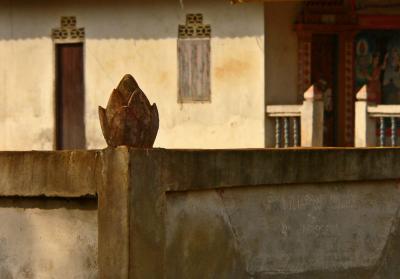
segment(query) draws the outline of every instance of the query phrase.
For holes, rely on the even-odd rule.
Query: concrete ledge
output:
[[[0,152],[0,196],[8,196],[31,197],[37,196],[56,197],[64,197],[71,198],[87,196],[95,196],[97,193],[97,186],[101,181],[102,162],[101,161],[101,151],[73,151],[43,152],[33,151],[31,152]]]
[[[152,156],[159,163],[154,167],[160,170],[161,180],[168,191],[181,191],[222,188],[249,185],[255,186],[262,185],[312,183],[343,182],[390,179],[397,179],[400,172],[400,148],[344,149],[286,149],[212,150],[176,150],[154,149],[129,149],[122,147],[114,150],[129,153],[136,158]],[[92,150],[94,151],[22,152],[0,152],[0,196],[26,196],[71,197],[96,196],[98,186],[102,181],[103,155],[105,150]]]
[[[342,182],[398,179],[400,175],[400,148],[374,148],[366,149],[344,148],[331,148],[329,149],[278,149],[226,150],[155,150],[149,151],[132,150],[132,156],[145,156],[151,152],[165,153],[160,158],[162,179],[165,183],[167,191],[180,191],[210,189],[250,185],[254,186],[263,185]]]

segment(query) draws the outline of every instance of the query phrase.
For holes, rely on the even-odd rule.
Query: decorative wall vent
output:
[[[75,16],[64,16],[62,17],[61,18],[61,27],[52,29],[52,37],[55,43],[76,43],[83,42],[85,37],[85,32],[84,28],[77,28],[76,25],[77,21]]]
[[[178,36],[180,39],[193,38],[210,38],[211,36],[211,28],[209,24],[203,24],[203,15],[201,14],[187,14],[186,19],[186,24],[184,25],[179,25]]]

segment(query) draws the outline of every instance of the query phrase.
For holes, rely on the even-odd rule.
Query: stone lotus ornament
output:
[[[103,134],[108,146],[115,147],[123,145],[139,148],[152,148],[159,128],[159,118],[156,104],[150,105],[149,101],[132,76],[128,74],[123,77],[118,86],[112,93],[105,109],[99,106],[99,114],[100,122]]]

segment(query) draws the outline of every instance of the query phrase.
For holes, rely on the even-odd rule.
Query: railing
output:
[[[367,88],[365,85],[357,94],[356,98],[357,98],[355,106],[355,147],[392,146],[398,146],[398,135],[400,119],[400,105],[377,105],[368,101],[368,93]]]
[[[267,106],[267,116],[275,119],[275,147],[278,148],[283,147],[287,148],[287,147],[291,146],[291,142],[293,147],[298,147],[300,143],[299,138],[299,131],[301,112],[301,105],[275,105],[271,106]],[[282,127],[283,129],[283,145],[282,142]],[[291,135],[290,130],[293,130]]]
[[[322,96],[316,93],[313,85],[305,92],[303,104],[299,105],[268,105],[266,108],[267,117],[275,120],[275,148],[302,147],[322,146],[323,142],[323,105]]]

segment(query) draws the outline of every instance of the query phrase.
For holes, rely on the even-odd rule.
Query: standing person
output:
[[[392,48],[384,74],[384,83],[383,92],[382,103],[387,104],[395,104],[399,103],[400,83],[400,57],[399,52],[397,48]]]
[[[382,95],[381,74],[382,72],[386,67],[388,55],[386,53],[384,61],[380,66],[380,54],[381,53],[375,52],[372,58],[372,72],[370,76],[368,78],[367,88],[368,96],[369,101],[377,103],[381,103],[382,99]]]

